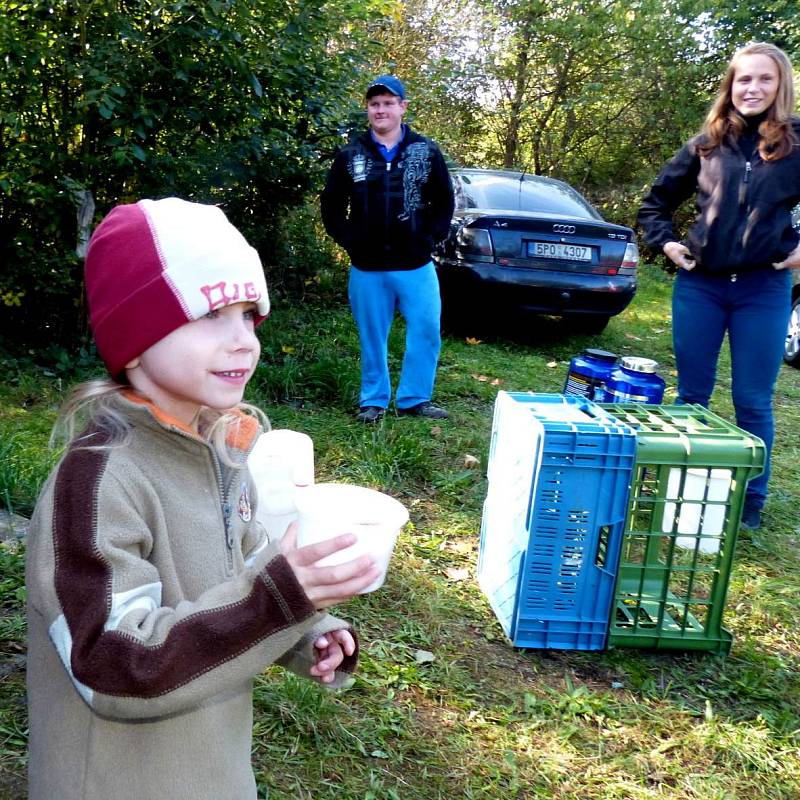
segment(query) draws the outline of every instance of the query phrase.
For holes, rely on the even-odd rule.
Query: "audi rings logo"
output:
[[[575,233],[576,229],[575,225],[555,224],[553,227],[553,232],[556,233],[567,234],[571,234]]]

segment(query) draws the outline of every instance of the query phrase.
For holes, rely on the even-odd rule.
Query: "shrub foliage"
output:
[[[0,74],[0,263],[5,264],[0,280],[0,343],[37,347],[49,342],[72,345],[84,326],[81,293],[80,237],[117,202],[172,195],[221,204],[270,266],[276,260],[277,224],[285,210],[298,204],[315,181],[319,148],[332,150],[343,99],[359,76],[361,54],[369,52],[366,21],[380,8],[377,0],[348,0],[333,3],[305,0],[175,1],[163,4],[98,1],[89,3],[0,0],[0,50],[5,55]]]

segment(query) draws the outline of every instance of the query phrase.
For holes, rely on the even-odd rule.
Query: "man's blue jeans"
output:
[[[673,340],[678,374],[679,402],[708,405],[715,383],[718,358],[725,332],[728,331],[731,359],[732,397],[738,426],[762,439],[766,445],[767,457],[765,472],[748,483],[746,497],[747,506],[760,509],[765,502],[770,469],[770,459],[774,435],[774,422],[772,406],[775,384],[781,364],[791,305],[791,276],[788,270],[763,269],[730,277],[716,277],[694,271],[679,270],[674,287],[672,307]]]
[[[361,377],[360,406],[388,407],[391,395],[387,348],[389,333],[397,309],[406,321],[406,335],[405,350],[396,397],[397,408],[409,408],[431,399],[441,343],[440,327],[441,305],[438,280],[433,263],[429,263],[421,267],[406,271],[364,271],[351,266],[348,291],[352,312],[358,328],[361,348]]]

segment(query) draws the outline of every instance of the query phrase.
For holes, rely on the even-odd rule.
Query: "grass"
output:
[[[567,651],[518,651],[510,647],[474,579],[493,399],[498,389],[560,391],[571,356],[587,345],[657,359],[668,385],[667,399],[674,398],[675,376],[670,341],[669,278],[648,269],[634,304],[599,337],[574,336],[557,320],[512,320],[491,332],[477,320],[459,336],[445,339],[436,393],[453,418],[441,424],[390,415],[376,427],[360,427],[353,419],[358,383],[358,342],[346,308],[278,308],[263,330],[264,364],[251,384],[250,399],[267,409],[274,425],[306,431],[315,440],[317,479],[360,483],[388,491],[409,505],[412,523],[401,536],[386,586],[380,592],[356,599],[337,612],[355,623],[362,641],[361,667],[351,688],[335,695],[272,667],[257,679],[254,759],[261,797],[361,800],[431,800],[435,798],[651,798],[796,800],[800,795],[800,521],[797,511],[800,370],[782,369],[776,399],[778,426],[771,496],[761,531],[740,537],[728,598],[726,624],[735,636],[730,656],[616,650],[598,653]],[[57,379],[29,366],[0,390],[0,498],[21,513],[29,513],[36,489],[54,461],[44,446],[61,388]],[[23,550],[8,544],[2,550],[0,616],[0,798],[24,798],[24,737],[22,581]],[[713,410],[732,420],[729,362],[723,357]],[[403,333],[399,325],[390,344],[396,371]]]

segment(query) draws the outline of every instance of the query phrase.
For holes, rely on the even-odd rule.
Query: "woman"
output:
[[[714,387],[717,362],[724,334],[728,331],[732,366],[732,396],[738,425],[761,438],[768,449],[765,472],[748,483],[741,527],[758,529],[766,496],[774,428],[772,402],[790,311],[791,277],[788,269],[800,267],[800,237],[791,224],[790,211],[800,200],[800,120],[792,116],[794,97],[792,66],[784,52],[770,43],[752,43],[735,52],[700,134],[689,141],[662,170],[637,215],[649,245],[661,249],[678,268],[673,295],[673,337],[678,375],[679,402],[708,405]],[[675,233],[671,217],[684,200],[694,194],[698,215],[684,243]]]

